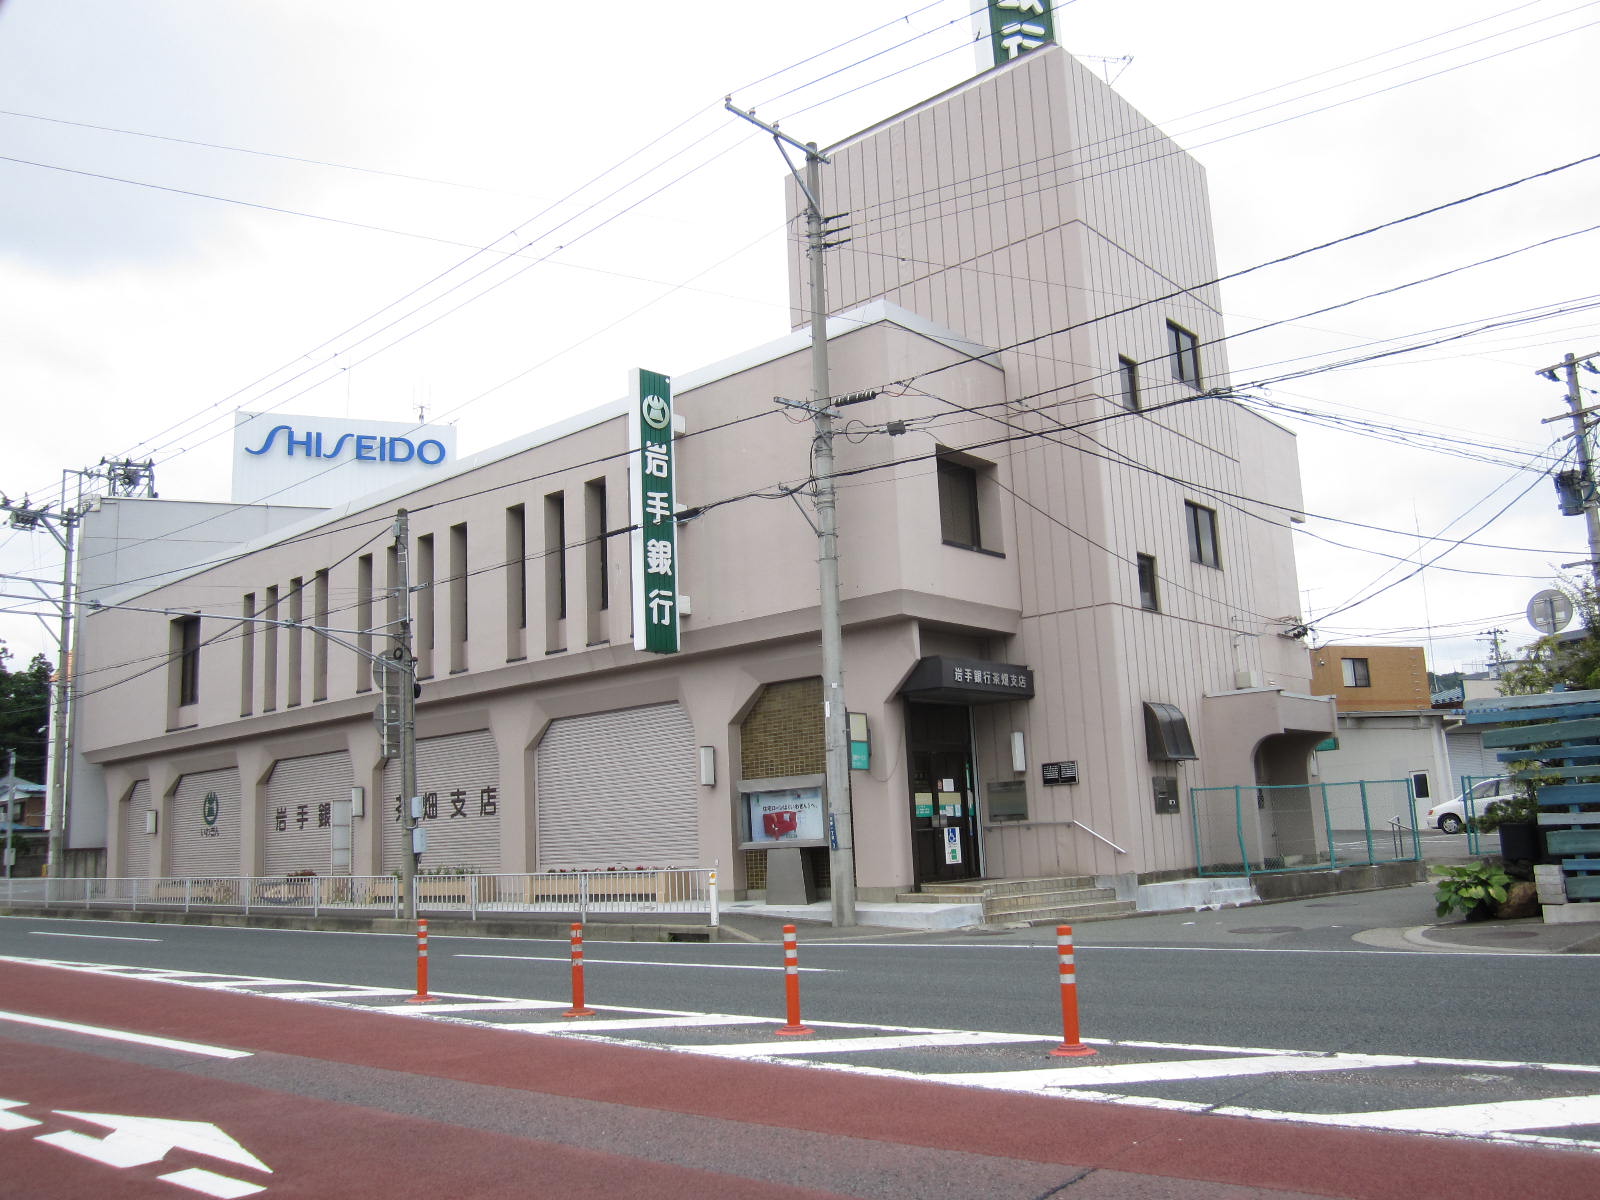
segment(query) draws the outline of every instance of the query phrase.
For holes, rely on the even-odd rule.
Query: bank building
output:
[[[1197,822],[1192,789],[1307,783],[1313,748],[1334,730],[1332,701],[1311,697],[1290,534],[1301,504],[1294,437],[1231,399],[1203,169],[1061,48],[1044,44],[823,150],[826,213],[849,213],[850,242],[825,254],[831,396],[849,398],[852,436],[834,438],[844,691],[849,720],[855,881],[861,901],[888,901],[940,882],[1072,876],[1151,884],[1193,876],[1211,838],[1238,835]],[[396,514],[406,509],[405,557],[417,674],[417,768],[428,868],[494,873],[718,865],[725,896],[826,895],[830,887],[817,540],[803,484],[812,478],[813,428],[801,406],[813,396],[807,251],[798,238],[790,259],[791,334],[625,396],[623,372],[595,380],[596,408],[461,460],[441,437],[256,419],[245,442],[258,457],[406,462],[412,474],[335,504],[172,506],[157,500],[108,499],[86,521],[84,597],[101,603],[81,620],[73,776],[67,845],[77,854],[103,849],[107,876],[378,875],[399,870],[406,844],[398,760],[372,716],[384,689],[364,651],[383,654],[400,611]],[[165,521],[166,550],[93,556]],[[1253,814],[1253,835],[1272,840],[1308,814]],[[641,624],[675,627],[676,651],[649,649]],[[804,226],[803,190],[782,175],[789,211]]]

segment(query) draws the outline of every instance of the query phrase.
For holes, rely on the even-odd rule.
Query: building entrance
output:
[[[908,702],[906,722],[910,771],[910,810],[914,875],[916,884],[959,881],[976,878],[982,874],[978,807],[975,795],[970,712],[967,706]]]

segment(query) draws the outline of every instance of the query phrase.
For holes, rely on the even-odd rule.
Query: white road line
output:
[[[680,968],[685,969],[712,969],[781,972],[786,969],[781,965],[750,965],[707,963],[679,963],[648,960],[623,960],[595,957],[591,951],[585,955],[585,966],[601,964]],[[453,954],[449,957],[463,958],[566,963],[570,962],[570,956],[503,955],[499,954]],[[834,969],[801,967],[802,973],[837,973]]]
[[[801,1039],[720,1046],[693,1046],[693,1052],[719,1057],[740,1058],[841,1053],[897,1049],[911,1049],[1015,1043],[1060,1041],[1057,1037],[954,1031],[901,1037],[868,1037],[817,1040]]]
[[[507,1024],[500,1027],[528,1032],[580,1035],[603,1031],[638,1030],[746,1024],[758,1024],[773,1020],[769,1018],[729,1015],[704,1016],[582,1019],[575,1018],[568,1022],[535,1022]],[[554,1005],[565,1008],[570,1005]]]
[[[142,942],[159,942],[164,939],[157,938],[76,933],[34,930],[28,932],[33,936],[46,936],[101,940],[108,940]]]
[[[509,1000],[478,1000],[459,1002],[437,1002],[399,1007],[374,1007],[373,1011],[391,1012],[415,1016],[434,1016],[460,1013],[560,1009],[570,1008],[570,1001]],[[518,1028],[514,1025],[506,1024],[505,1028]],[[500,1027],[501,1023],[495,1022],[494,1027]]]
[[[1600,1095],[1589,1095],[1421,1108],[1414,1108],[1347,1114],[1276,1114],[1295,1121],[1350,1127],[1373,1127],[1397,1131],[1447,1134],[1480,1135],[1524,1130],[1600,1124]],[[1215,1112],[1231,1115],[1260,1115],[1260,1110],[1220,1108]]]
[[[82,1034],[90,1036],[178,1051],[216,1058],[231,1059],[250,1057],[251,1053],[198,1043],[134,1033],[130,1031],[87,1025],[18,1013],[0,1011],[0,1020],[21,1024]]]
[[[940,1081],[1009,1090],[1039,1091],[1054,1088],[1078,1088],[1262,1075],[1338,1071],[1416,1065],[1417,1059],[1399,1056],[1341,1054],[1313,1057],[1286,1055],[1050,1068],[1004,1072],[946,1073],[926,1077]]]
[[[256,991],[249,994],[270,998],[326,1000],[410,996],[415,994],[414,990],[379,987],[341,987],[331,985],[325,989],[319,990],[312,989],[297,991],[276,992]]]

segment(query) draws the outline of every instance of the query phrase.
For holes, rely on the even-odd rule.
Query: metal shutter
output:
[[[425,804],[423,824],[427,832],[428,847],[419,866],[424,870],[461,867],[473,872],[492,873],[501,869],[497,750],[489,730],[419,740],[417,747],[417,786]],[[386,764],[382,808],[371,815],[386,821],[382,845],[382,871],[400,871],[404,835],[397,820],[401,795],[399,761],[394,757]]]
[[[148,780],[141,780],[136,783],[123,807],[121,830],[123,877],[143,877],[149,874],[153,837],[146,833],[146,815],[151,807],[151,788]]]
[[[698,785],[693,727],[686,713],[676,703],[553,721],[539,747],[535,774],[539,869],[695,865],[698,855]]]
[[[309,870],[319,874],[348,873],[348,865],[336,872],[332,859],[332,834],[342,815],[348,829],[348,808],[352,779],[351,759],[347,751],[277,761],[266,789],[262,835],[264,872],[270,876]]]
[[[1479,729],[1463,730],[1449,733],[1446,740],[1451,778],[1448,788],[1443,790],[1445,799],[1462,791],[1462,776],[1470,776],[1476,779],[1492,778],[1507,773],[1510,767],[1496,759],[1494,749],[1486,750],[1482,744],[1483,731]]]
[[[170,852],[169,875],[179,877],[218,876],[236,876],[240,874],[240,776],[236,767],[222,770],[186,775],[180,779],[169,813],[167,833]],[[217,806],[214,824],[205,822],[205,797],[215,793]]]

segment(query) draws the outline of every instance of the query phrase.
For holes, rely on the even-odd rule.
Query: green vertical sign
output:
[[[641,369],[635,371],[634,423],[637,429],[635,472],[637,501],[634,516],[637,530],[633,568],[635,647],[656,653],[676,653],[679,649],[679,623],[678,564],[676,536],[673,429],[673,410],[669,377]]]
[[[1050,0],[989,0],[990,29],[995,65],[1001,65],[1055,40]]]

